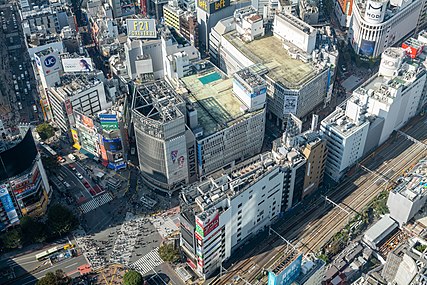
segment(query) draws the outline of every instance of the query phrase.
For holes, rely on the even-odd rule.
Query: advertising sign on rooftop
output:
[[[229,6],[230,6],[230,0],[218,0],[214,1],[204,0],[197,0],[197,4],[198,8],[199,8],[210,14],[214,13],[220,10]]]
[[[117,118],[115,114],[100,114],[99,117],[102,128],[107,131],[115,130],[119,129]]]
[[[93,70],[93,66],[91,58],[64,58],[63,60],[62,58],[62,63],[64,72],[89,72]]]
[[[157,38],[157,34],[155,20],[153,19],[128,19],[126,20],[127,26],[127,34],[129,38]]]

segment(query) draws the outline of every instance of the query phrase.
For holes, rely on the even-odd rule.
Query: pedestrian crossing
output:
[[[156,267],[163,263],[164,262],[160,257],[158,253],[158,247],[157,247],[151,251],[129,266],[132,269],[137,271],[143,275],[147,274],[148,273]]]
[[[112,195],[108,192],[98,196],[91,200],[81,205],[80,208],[84,214],[94,210],[99,207],[107,203],[113,199]]]

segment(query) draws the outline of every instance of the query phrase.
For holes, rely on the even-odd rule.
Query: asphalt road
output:
[[[7,258],[0,260],[0,267],[5,273],[8,268],[8,272],[16,276],[13,280],[3,276],[0,279],[0,284],[21,285],[34,284],[37,279],[44,277],[47,272],[62,269],[63,271],[71,276],[78,276],[77,268],[82,265],[87,264],[87,261],[83,255],[64,260],[58,263],[50,264],[46,261],[37,262],[35,255],[49,248],[62,243],[55,243],[41,249],[15,257]],[[63,244],[67,243],[64,240]]]
[[[1,57],[2,71],[0,78],[1,89],[4,93],[3,96],[8,96],[9,106],[9,114],[1,114],[3,118],[9,117],[5,122],[6,127],[14,128],[18,122],[38,122],[42,117],[34,75],[30,59],[26,47],[23,36],[19,14],[15,5],[11,5],[2,6],[0,13],[1,29],[0,27]],[[33,110],[35,105],[37,111]]]

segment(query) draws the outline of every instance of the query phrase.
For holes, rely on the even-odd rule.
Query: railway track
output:
[[[370,156],[362,161],[377,173],[361,173],[360,168],[353,176],[360,175],[355,179],[349,179],[328,193],[328,197],[350,210],[358,212],[362,209],[387,186],[388,182],[382,177],[374,177],[380,173],[388,174],[389,169],[394,171],[387,180],[393,181],[400,176],[411,164],[420,159],[426,154],[424,147],[399,137],[392,148],[386,149],[391,143],[391,139],[378,149],[375,153],[381,156],[381,159],[371,161],[374,157]],[[304,251],[316,251],[339,230],[346,225],[345,220],[350,219],[348,215],[343,216],[341,211],[333,209],[320,207],[322,202],[318,201],[305,209],[303,214],[290,221],[274,226],[275,230],[289,240],[295,237],[303,241]],[[254,267],[267,270],[266,265],[284,246],[282,240],[274,234],[264,244],[252,249],[246,256],[250,256],[233,266],[221,277],[216,278],[209,284],[216,285],[232,284],[237,275],[243,280],[242,284],[253,284],[254,279],[260,270],[250,270]],[[417,127],[411,127],[406,131],[412,136],[419,137],[426,127],[424,122]],[[383,180],[380,186],[376,186],[379,180]],[[399,162],[391,167],[389,165],[393,162]],[[401,154],[393,158],[396,153]],[[271,247],[273,251],[266,251]],[[257,255],[258,251],[263,253]],[[401,139],[401,144],[397,143]],[[404,162],[402,166],[400,161]]]

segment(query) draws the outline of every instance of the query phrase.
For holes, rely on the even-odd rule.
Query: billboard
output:
[[[219,226],[219,214],[218,210],[215,210],[211,215],[204,220],[202,220],[198,217],[196,217],[196,232],[199,236],[203,238],[206,236]]]
[[[74,143],[73,146],[75,148],[79,150],[81,147],[79,141],[79,139],[77,131],[73,129],[71,129],[72,138]]]
[[[370,57],[374,54],[375,46],[375,41],[371,41],[365,40],[362,39],[359,52],[361,56],[362,55]]]
[[[64,72],[89,72],[93,70],[93,64],[91,58],[71,58],[65,59],[66,58],[62,59],[62,63]]]
[[[23,172],[27,170],[32,166],[35,159],[38,153],[35,143],[30,130],[28,130],[26,134],[22,140],[17,144],[15,146],[0,153],[0,180],[8,179],[9,178],[20,175]]]
[[[128,19],[126,20],[127,26],[127,34],[129,38],[157,38],[157,32],[156,28],[155,19]]]
[[[299,275],[301,271],[302,255],[301,253],[297,258],[284,269],[277,275],[275,274],[271,271],[269,271],[268,280],[268,285],[289,285],[293,283]]]
[[[297,110],[298,98],[298,96],[292,95],[285,95],[284,98],[284,114],[288,114],[290,113],[295,114]]]
[[[388,1],[369,0],[366,5],[365,14],[365,20],[370,23],[379,23],[383,22],[386,12]]]
[[[197,7],[201,9],[210,14],[214,13],[220,10],[229,6],[230,6],[230,0],[219,0],[215,1],[201,0],[197,0]]]
[[[10,223],[12,224],[18,221],[19,221],[19,219],[16,211],[11,198],[8,191],[8,185],[6,184],[2,184],[4,185],[0,185],[0,200],[6,213]]]
[[[94,128],[94,124],[92,119],[78,112],[73,112],[75,113],[75,117],[76,121],[77,122],[87,127],[88,128],[92,129]]]
[[[41,52],[35,54],[35,59],[38,69],[44,73],[45,75],[49,75],[49,74],[60,70],[61,69],[61,65],[58,53],[51,50],[48,54],[44,54]]]
[[[114,114],[100,114],[99,116],[101,127],[102,125],[103,130],[110,131],[119,129],[117,118],[118,117]]]

